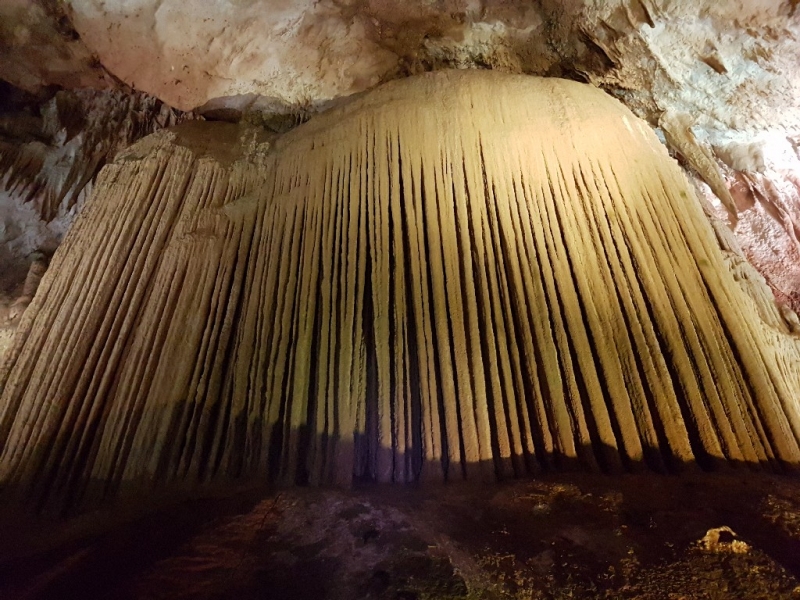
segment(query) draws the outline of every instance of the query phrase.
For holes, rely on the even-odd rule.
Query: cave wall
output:
[[[162,128],[171,126],[191,117],[169,107],[151,96],[114,91],[80,90],[59,92],[43,102],[31,97],[0,108],[0,185],[3,231],[0,241],[0,250],[19,257],[24,257],[37,250],[52,253],[71,224],[80,206],[91,192],[93,181],[104,164],[114,159],[117,153],[139,139]]]
[[[442,68],[490,69],[506,72],[565,77],[591,83],[618,98],[653,127],[701,186],[711,186],[711,212],[734,229],[742,256],[757,266],[779,302],[790,310],[800,310],[800,273],[796,267],[800,244],[797,236],[800,115],[797,65],[800,60],[800,14],[795,1],[738,0],[733,2],[654,0],[574,1],[452,0],[397,2],[367,0],[194,2],[176,1],[14,0],[0,6],[0,78],[31,93],[41,94],[53,88],[143,91],[178,109],[196,111],[214,119],[243,120],[283,131],[352,94],[362,92],[388,80]],[[72,220],[31,222],[30,230],[64,229]],[[29,210],[4,197],[2,204],[17,212]]]
[[[187,485],[252,476],[285,483],[332,483],[503,478],[551,469],[666,470],[745,463],[765,469],[793,469],[800,460],[799,344],[775,304],[736,281],[689,183],[647,126],[620,104],[592,87],[559,80],[451,71],[395,82],[277,137],[232,125],[198,123],[148,137],[104,170],[93,195],[55,257],[0,374],[0,476],[6,487],[31,500],[69,505],[143,486]]]
[[[174,110],[152,96],[120,90],[47,90],[38,96],[0,82],[0,360],[10,346],[22,314],[36,290],[35,283],[90,194],[99,170],[123,149],[150,133],[192,118],[192,114]]]

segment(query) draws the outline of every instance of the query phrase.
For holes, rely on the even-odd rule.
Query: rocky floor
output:
[[[221,496],[170,503],[146,512],[130,505],[78,517],[59,525],[41,520],[30,522],[4,511],[0,526],[0,598],[340,599],[355,600],[634,598],[657,599],[800,598],[800,479],[735,472],[729,474],[678,476],[630,475],[616,478],[584,475],[556,476],[479,487],[461,484],[424,488],[367,486],[345,491],[302,488],[286,490],[247,489]]]

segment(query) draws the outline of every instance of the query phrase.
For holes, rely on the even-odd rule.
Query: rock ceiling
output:
[[[668,109],[693,110],[704,123],[744,131],[777,124],[765,110],[769,105],[785,109],[778,122],[797,126],[797,83],[791,76],[800,56],[793,2],[746,0],[725,3],[642,0],[573,1],[473,0],[390,2],[386,0],[229,0],[218,2],[175,0],[10,0],[0,8],[3,19],[2,71],[0,76],[30,92],[52,84],[64,87],[112,87],[124,84],[153,95],[175,108],[190,110],[226,97],[232,105],[252,93],[288,107],[307,108],[370,88],[383,81],[439,67],[480,68],[582,79],[629,98],[643,113]]]

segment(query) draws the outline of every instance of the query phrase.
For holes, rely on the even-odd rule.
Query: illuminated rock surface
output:
[[[203,481],[254,475],[284,482],[349,483],[354,477],[382,481],[508,477],[545,469],[678,469],[683,463],[712,467],[739,461],[779,470],[800,462],[798,343],[775,305],[757,301],[730,274],[717,240],[684,176],[648,127],[618,102],[591,87],[571,82],[480,72],[445,72],[388,84],[273,140],[231,125],[196,124],[145,139],[104,170],[87,205],[54,258],[0,375],[0,477],[7,487],[77,503],[86,493],[113,494],[119,487]]]
[[[412,0],[216,0],[8,0],[0,5],[0,78],[28,91],[49,96],[57,89],[111,89],[125,93],[143,91],[178,109],[196,110],[212,119],[245,120],[285,129],[345,97],[409,75],[450,68],[479,69],[560,77],[588,82],[616,97],[656,129],[697,179],[710,185],[744,253],[786,307],[800,312],[800,247],[796,223],[800,222],[797,141],[800,135],[800,83],[796,66],[800,60],[800,13],[797,0],[676,1],[672,0]],[[26,224],[18,233],[30,240],[54,227],[63,230],[72,220],[64,217],[51,222],[14,207],[14,225]],[[791,161],[776,166],[771,158],[788,147]],[[39,180],[53,176],[46,167]],[[6,210],[0,196],[0,220]]]

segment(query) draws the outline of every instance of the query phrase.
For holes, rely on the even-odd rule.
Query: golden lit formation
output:
[[[286,482],[349,483],[353,477],[382,481],[503,477],[576,466],[610,471],[647,468],[670,471],[695,462],[708,469],[730,460],[786,469],[800,461],[800,358],[797,339],[760,316],[758,308],[727,269],[712,230],[684,176],[649,128],[621,104],[593,87],[561,80],[467,71],[441,72],[387,84],[282,135],[266,153],[228,161],[200,158],[165,135],[146,140],[104,171],[87,206],[55,257],[0,374],[0,481],[36,496],[78,502],[87,494],[112,495],[119,486],[253,476]]]

